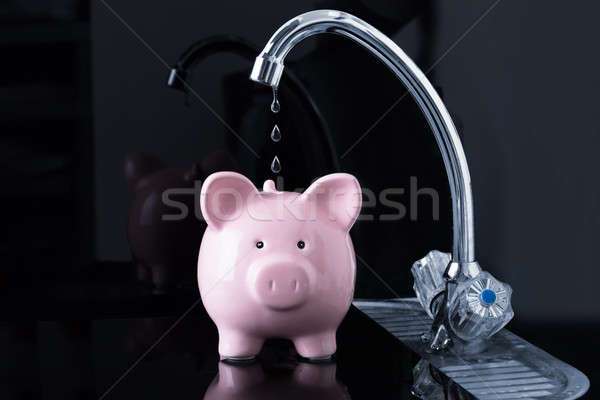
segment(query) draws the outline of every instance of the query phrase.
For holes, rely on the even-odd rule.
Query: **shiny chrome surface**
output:
[[[475,261],[473,211],[470,174],[462,145],[453,122],[445,106],[436,91],[423,73],[405,53],[389,38],[367,23],[347,13],[331,10],[319,10],[306,13],[293,18],[276,31],[256,60],[250,76],[252,80],[274,87],[278,86],[284,67],[285,57],[297,44],[306,38],[321,33],[330,33],[347,37],[371,51],[395,73],[408,89],[425,115],[433,131],[443,157],[450,185],[453,207],[453,261],[459,265],[465,274],[469,274]]]
[[[538,398],[560,400],[577,399],[586,393],[590,384],[588,378],[578,370],[559,360],[504,328],[487,341],[464,349],[453,348],[443,353],[432,353],[427,345],[421,339],[422,334],[427,332],[431,329],[432,320],[425,312],[416,298],[388,300],[356,300],[353,304],[438,370],[442,372],[450,381],[458,385],[477,399],[507,399]]]
[[[474,261],[461,263],[454,261],[452,261],[448,266],[444,274],[444,278],[453,280],[458,278],[460,273],[466,277],[470,279],[475,277],[481,272],[481,268],[478,262]]]

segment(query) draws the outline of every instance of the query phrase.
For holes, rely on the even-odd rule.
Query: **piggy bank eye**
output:
[[[304,249],[305,247],[305,242],[301,240],[297,242],[297,247],[300,249]]]
[[[256,247],[260,249],[262,249],[264,247],[264,243],[262,241],[258,241],[256,244]]]

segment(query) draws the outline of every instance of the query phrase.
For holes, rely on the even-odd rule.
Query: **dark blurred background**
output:
[[[351,230],[358,262],[356,298],[413,297],[410,265],[432,249],[451,251],[451,203],[445,171],[435,140],[417,106],[400,83],[379,61],[346,39],[329,36],[310,37],[289,55],[280,92],[281,113],[270,113],[271,91],[246,79],[254,57],[278,26],[297,14],[322,7],[351,12],[386,33],[415,60],[441,94],[458,127],[469,162],[475,204],[477,257],[482,267],[513,286],[515,317],[509,328],[595,378],[600,329],[600,306],[595,290],[600,277],[596,255],[600,224],[600,187],[597,183],[600,131],[596,122],[599,56],[595,50],[600,29],[596,21],[600,6],[593,2],[397,0],[205,2],[192,1],[8,0],[0,4],[0,104],[0,173],[3,180],[0,201],[5,211],[0,236],[1,343],[7,355],[0,382],[0,392],[11,398],[99,398],[130,364],[170,327],[162,318],[177,318],[197,300],[195,256],[205,226],[195,218],[193,189],[211,172],[230,168],[248,176],[259,188],[265,179],[275,179],[284,190],[306,188],[314,178],[337,171],[352,173],[375,198],[366,197],[365,216]],[[166,223],[160,217],[179,211],[160,202],[165,189],[187,189],[177,195],[191,210],[185,221]],[[388,188],[404,189],[388,197],[404,205],[407,216],[391,222],[381,218],[395,211],[377,197]],[[273,174],[268,167],[276,154],[282,162],[282,172]],[[171,67],[180,68],[174,88],[166,86]],[[276,123],[284,139],[274,144],[268,137]],[[203,370],[201,361],[192,367],[177,359],[179,369]],[[191,312],[204,322],[201,304]],[[206,321],[207,337],[214,338],[214,328]],[[159,362],[169,370],[172,354]]]

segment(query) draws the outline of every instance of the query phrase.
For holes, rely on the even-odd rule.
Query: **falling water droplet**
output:
[[[273,94],[273,100],[271,104],[271,111],[274,113],[278,113],[280,110],[280,105],[279,101],[277,97],[277,87],[273,86],[272,88]]]
[[[271,135],[271,137],[272,141],[277,142],[279,142],[281,139],[281,134],[280,130],[276,124],[272,130]]]
[[[271,164],[271,171],[274,173],[279,173],[281,170],[281,165],[279,160],[277,156],[275,156]]]

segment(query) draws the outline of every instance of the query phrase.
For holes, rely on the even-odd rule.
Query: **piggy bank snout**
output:
[[[276,310],[284,310],[294,308],[300,306],[307,300],[309,293],[309,277],[306,271],[303,267],[297,265],[284,263],[275,263],[270,265],[265,265],[259,268],[255,276],[253,284],[253,288],[258,301],[269,308]]]

